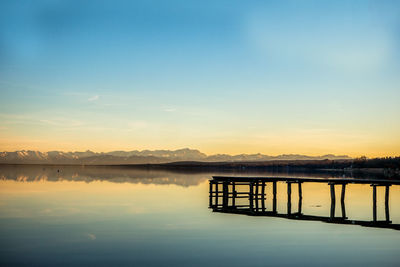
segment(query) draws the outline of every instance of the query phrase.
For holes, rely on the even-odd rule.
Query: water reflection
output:
[[[209,183],[209,207],[215,212],[242,214],[253,216],[262,216],[286,218],[296,220],[320,221],[330,223],[359,225],[368,227],[385,228],[400,230],[400,224],[394,224],[390,221],[389,200],[390,187],[396,183],[398,187],[399,182],[395,181],[379,180],[333,179],[283,178],[227,177],[215,176]],[[372,205],[371,210],[372,216],[372,220],[361,220],[349,219],[346,215],[346,207],[345,203],[346,187],[348,183],[355,184],[371,184],[372,192]],[[329,216],[319,216],[302,213],[303,194],[302,183],[322,183],[330,186],[330,211]],[[286,212],[277,212],[277,182],[285,183],[287,190],[287,196],[286,200],[287,206]],[[384,204],[385,216],[383,220],[377,220],[377,187],[384,187],[385,193]],[[292,209],[292,184],[297,185],[298,193],[298,207],[295,213]],[[340,202],[341,206],[341,216],[335,216],[336,206],[336,199],[335,186],[341,186]],[[268,183],[272,188],[272,206],[270,210],[266,209],[267,194],[265,193]],[[238,204],[237,201],[239,200],[245,200]]]
[[[352,177],[362,179],[370,178],[369,174],[358,174],[338,172],[314,171],[290,171],[288,168],[285,172],[280,169],[275,171],[255,170],[247,170],[245,169],[233,171],[229,170],[221,170],[215,171],[185,168],[181,169],[176,169],[166,166],[157,168],[141,166],[95,166],[43,165],[0,165],[0,180],[10,180],[30,182],[37,181],[82,181],[88,183],[96,181],[107,181],[115,183],[127,183],[158,184],[173,184],[186,187],[189,186],[195,186],[209,179],[212,175],[227,174],[235,176],[251,175],[254,176],[260,175],[264,176],[267,175],[293,177],[310,177],[335,178]]]
[[[89,183],[96,181],[107,181],[115,183],[123,183],[160,184],[173,184],[186,187],[197,185],[208,178],[202,173],[178,172],[173,172],[147,168],[136,168],[116,166],[52,166],[30,165],[0,165],[0,180],[12,180],[24,182],[45,181],[51,181],[55,182],[66,181],[81,181]]]
[[[400,235],[390,229],[357,227],[338,224],[328,224],[312,221],[289,220],[282,218],[264,218],[253,216],[240,216],[223,212],[214,213],[207,209],[208,203],[209,179],[217,172],[169,171],[112,167],[34,166],[0,166],[0,266],[164,266],[248,266],[269,266],[328,266],[347,265],[350,261],[352,266],[385,265],[395,266],[400,260]],[[301,183],[301,205],[297,184],[291,184],[291,212],[294,217],[299,210],[303,215],[330,216],[330,188],[327,184]],[[355,220],[371,220],[372,189],[370,185],[349,184],[345,188],[346,216]],[[265,202],[263,207],[261,200],[253,205],[253,209],[271,211],[274,205],[278,214],[287,214],[287,183],[277,181],[275,204],[272,203],[273,186],[267,182],[265,189]],[[389,198],[390,220],[394,223],[400,223],[400,210],[396,203],[400,203],[400,191],[398,186],[391,186]],[[377,220],[384,217],[384,187],[376,186]],[[238,194],[234,205],[244,205],[249,200]],[[236,185],[237,193],[250,189],[244,185]],[[335,217],[341,217],[341,209],[336,206]],[[261,185],[257,191],[260,196],[263,192]],[[240,176],[244,173],[224,173]],[[339,192],[340,184],[334,187]],[[218,204],[224,203],[221,197]]]

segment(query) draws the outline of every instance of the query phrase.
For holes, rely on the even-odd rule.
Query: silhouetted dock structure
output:
[[[367,227],[388,228],[396,230],[400,230],[400,224],[394,224],[390,221],[389,206],[389,191],[391,185],[400,185],[400,181],[385,180],[357,179],[342,179],[332,178],[326,179],[312,178],[272,177],[238,177],[214,176],[209,182],[209,207],[215,212],[242,214],[253,216],[264,216],[286,218],[296,220],[301,220],[320,221],[329,223],[358,225]],[[368,221],[356,220],[351,220],[346,217],[345,198],[347,184],[370,184],[372,189],[372,220]],[[302,184],[307,182],[318,183],[326,183],[330,188],[331,206],[329,216],[323,216],[307,215],[302,213],[302,201],[303,195],[302,188]],[[278,182],[285,182],[287,189],[287,213],[278,213],[277,208],[277,188]],[[377,187],[385,187],[385,216],[384,220],[378,220],[377,215]],[[335,217],[336,198],[335,187],[341,187],[341,193],[340,197],[341,207],[341,217]],[[292,185],[297,185],[298,193],[298,204],[297,211],[292,212]],[[272,207],[267,210],[266,205],[267,196],[265,192],[267,185],[272,187]],[[238,204],[240,198],[245,200]],[[236,190],[239,186],[241,191]]]

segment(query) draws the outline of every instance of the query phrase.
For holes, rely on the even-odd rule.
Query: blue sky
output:
[[[44,150],[93,150],[97,151],[193,147],[209,153],[254,153],[279,154],[283,153],[372,155],[394,155],[400,153],[400,104],[400,4],[395,1],[35,1],[1,1],[0,6],[0,150],[33,149]]]

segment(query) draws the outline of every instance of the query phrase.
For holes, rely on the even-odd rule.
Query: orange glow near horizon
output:
[[[0,140],[0,151],[5,151],[32,150],[44,152],[57,150],[66,152],[73,151],[84,151],[89,150],[95,152],[100,152],[142,150],[175,150],[185,148],[196,149],[208,155],[219,154],[228,154],[232,155],[243,154],[255,154],[259,153],[267,155],[274,156],[285,154],[297,154],[313,156],[319,156],[328,154],[341,155],[347,155],[351,157],[356,157],[365,156],[371,158],[377,157],[400,156],[400,142],[397,140],[391,140],[387,139],[381,142],[341,142],[333,140],[317,140],[311,141],[309,137],[301,138],[297,137],[292,139],[276,137],[275,142],[272,142],[269,137],[264,143],[260,140],[213,140],[209,143],[195,144],[179,142],[179,146],[168,143],[170,145],[157,144],[159,145],[127,145],[132,142],[121,143],[114,141],[108,142],[105,140],[96,141],[95,139],[87,140],[84,139],[73,142],[66,142],[54,140],[20,140],[15,138],[9,139],[4,138]]]

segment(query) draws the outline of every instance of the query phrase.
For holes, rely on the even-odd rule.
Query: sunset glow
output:
[[[270,155],[291,154],[323,155],[328,153],[358,157],[364,155],[370,157],[395,156],[400,154],[400,70],[399,19],[400,5],[394,1],[301,1],[268,3],[219,1],[154,1],[122,1],[117,4],[112,1],[65,1],[38,1],[35,5],[22,1],[2,1],[0,28],[0,151],[30,150],[93,151],[175,149],[188,147],[209,154],[261,153]]]

